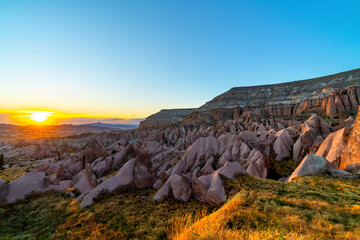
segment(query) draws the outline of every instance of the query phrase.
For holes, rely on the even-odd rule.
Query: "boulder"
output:
[[[223,167],[219,168],[216,172],[217,172],[221,175],[224,176],[229,179],[232,179],[239,175],[244,175],[248,174],[244,168],[237,162],[226,162]]]
[[[133,175],[135,164],[135,159],[131,159],[126,163],[124,165],[117,173],[116,175],[105,180],[95,188],[90,191],[83,199],[81,202],[80,207],[83,208],[89,206],[93,204],[93,200],[102,193],[112,192],[113,191],[117,189],[123,189],[128,188],[132,183],[133,185],[134,173]]]
[[[358,117],[357,117],[351,133],[345,148],[342,153],[340,160],[339,169],[344,169],[353,171],[357,172],[359,170],[360,173],[360,118]],[[360,109],[359,111],[357,116],[360,116]]]
[[[200,177],[202,175],[208,175],[214,172],[215,171],[212,165],[214,161],[213,155],[212,157],[210,157],[204,166],[200,171],[199,173]]]
[[[91,164],[87,164],[85,168],[76,175],[72,181],[72,187],[76,188],[80,193],[86,192],[91,190],[98,186],[98,181],[90,165]]]
[[[112,169],[119,169],[120,165],[125,161],[127,154],[127,152],[125,148],[122,148],[124,149],[120,149],[122,150],[118,152],[113,156],[112,167]]]
[[[210,136],[205,138],[203,137],[198,138],[192,145],[188,147],[185,153],[183,158],[174,166],[172,173],[179,175],[192,171],[196,168],[202,163],[205,164],[208,159],[219,152],[219,142],[214,136]]]
[[[332,176],[335,177],[347,179],[353,179],[357,177],[357,176],[345,171],[336,169],[331,163],[321,156],[316,155],[312,154],[308,154],[302,161],[300,164],[294,171],[291,175],[288,180],[288,182],[290,182],[295,178],[301,176],[308,176],[317,175],[321,174],[328,173]]]
[[[94,138],[93,138],[85,149],[83,154],[82,165],[83,167],[81,168],[85,168],[86,164],[88,163],[90,164],[97,159],[102,156],[105,152],[105,150],[103,146]]]
[[[217,171],[213,173],[213,174],[205,176],[201,176],[198,180],[204,185],[201,186],[205,187],[206,186],[205,202],[211,205],[218,205],[226,201],[226,196],[224,187],[221,179],[218,172]]]
[[[253,149],[249,155],[246,162],[245,167],[246,170],[248,174],[259,177],[260,178],[266,178],[268,174],[268,172],[269,164],[267,159],[266,156],[256,149]]]
[[[8,193],[5,198],[7,202],[15,202],[19,200],[23,199],[28,195],[32,193],[44,192],[50,190],[50,182],[43,172],[29,172],[17,178],[12,182],[9,185],[9,189]]]
[[[352,116],[351,116],[345,120],[340,122],[334,129],[334,131],[337,131],[345,127],[352,127],[355,121],[354,120]]]
[[[170,186],[172,190],[172,193],[175,199],[180,200],[185,202],[189,200],[192,192],[191,188],[191,184],[188,178],[184,175],[182,175],[180,176],[175,174],[171,176],[170,181]]]
[[[178,200],[183,201],[188,201],[191,195],[191,186],[190,182],[186,176],[182,175],[180,176],[176,174],[172,174],[169,178],[153,198],[152,201],[155,202],[161,202],[163,201],[172,194],[173,197]]]
[[[99,178],[111,172],[112,168],[113,161],[113,157],[109,156],[104,159],[101,157],[95,160],[91,165],[92,168],[97,177],[99,177]]]
[[[135,157],[134,177],[134,182],[137,187],[141,188],[145,187],[149,187],[153,185],[155,181],[154,170],[153,172],[152,162],[148,153],[139,152],[136,158]]]
[[[339,167],[341,155],[346,144],[344,138],[351,132],[351,128],[350,127],[346,127],[339,130],[335,132],[330,134],[323,142],[320,146],[316,153],[316,154],[325,158],[332,163],[335,167]]]
[[[67,169],[63,166],[60,166],[56,172],[55,175],[55,179],[50,183],[54,184],[58,184],[59,181],[67,180],[71,180],[73,179],[73,175],[69,173]]]
[[[289,132],[285,129],[283,129],[277,133],[277,138],[274,143],[273,148],[276,154],[276,159],[277,161],[281,161],[282,159],[290,157],[290,153],[293,145],[294,143],[293,139]]]

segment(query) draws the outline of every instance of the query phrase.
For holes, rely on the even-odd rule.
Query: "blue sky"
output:
[[[2,112],[26,109],[45,109],[75,114],[128,118],[143,118],[164,108],[176,108],[197,107],[233,87],[276,83],[316,77],[353,69],[360,67],[360,1],[126,1],[92,1],[88,0],[32,1],[2,0],[0,4],[0,108]]]

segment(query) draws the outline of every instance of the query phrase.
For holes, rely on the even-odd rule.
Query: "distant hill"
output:
[[[134,129],[138,127],[138,125],[122,124],[109,124],[98,122],[96,123],[87,124],[87,125],[91,125],[91,126],[107,128],[120,129],[125,130]]]
[[[67,136],[80,134],[85,133],[94,133],[107,132],[115,130],[125,130],[137,128],[137,125],[117,125],[98,123],[93,124],[73,125],[72,124],[54,125],[30,125],[22,126],[10,124],[0,124],[0,140],[23,139],[28,139],[50,137],[63,137]]]

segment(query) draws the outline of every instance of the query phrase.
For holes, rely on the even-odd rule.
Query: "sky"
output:
[[[268,1],[164,1],[152,0],[110,1],[80,0],[38,1],[0,0],[0,123],[22,123],[16,120],[20,111],[47,110],[62,116],[62,122],[78,124],[82,120],[90,122],[99,120],[117,123],[136,122],[162,109],[199,107],[216,96],[234,87],[277,83],[323,76],[360,67],[360,1],[292,1],[288,0]]]

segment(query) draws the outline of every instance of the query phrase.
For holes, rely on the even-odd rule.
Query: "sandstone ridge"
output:
[[[305,80],[270,85],[266,85],[247,87],[235,87],[217,97],[196,109],[181,109],[163,110],[150,116],[139,125],[142,127],[156,127],[179,122],[183,124],[204,123],[213,124],[219,121],[234,120],[248,118],[272,116],[274,117],[278,116],[295,117],[305,115],[307,116],[314,112],[322,116],[327,116],[333,118],[344,118],[350,115],[356,115],[360,99],[360,69],[354,70],[327,76]]]

